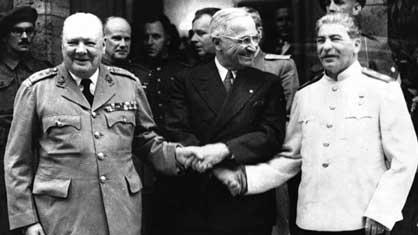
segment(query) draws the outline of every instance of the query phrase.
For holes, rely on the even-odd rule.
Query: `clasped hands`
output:
[[[200,147],[196,146],[180,147],[176,149],[176,160],[182,165],[184,169],[192,169],[201,173],[211,170],[211,172],[219,181],[225,185],[233,196],[243,194],[246,190],[246,179],[243,167],[235,166],[224,166],[218,164],[227,159],[231,159],[231,154],[227,146],[223,143],[216,143],[212,144],[208,144]]]

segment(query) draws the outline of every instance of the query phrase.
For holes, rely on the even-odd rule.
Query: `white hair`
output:
[[[210,23],[209,30],[210,35],[212,38],[216,38],[226,33],[230,32],[229,26],[230,26],[229,22],[234,19],[243,17],[244,18],[248,17],[252,22],[253,20],[250,14],[243,8],[226,8],[221,10],[220,10],[214,14]]]

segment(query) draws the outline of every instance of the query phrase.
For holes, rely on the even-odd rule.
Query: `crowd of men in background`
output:
[[[327,16],[318,21],[317,51],[321,63],[312,66],[309,78],[300,79],[293,58],[291,9],[287,5],[277,8],[275,18],[276,31],[275,45],[266,51],[262,49],[265,38],[262,16],[258,10],[251,7],[221,9],[206,7],[195,12],[187,43],[182,44],[177,29],[164,14],[156,14],[144,20],[141,48],[132,59],[132,27],[124,17],[111,16],[101,21],[93,14],[75,13],[64,21],[62,45],[63,64],[55,66],[31,56],[31,45],[36,34],[37,10],[28,6],[18,7],[2,15],[0,19],[0,234],[126,234],[233,235],[382,234],[390,229],[392,235],[410,235],[418,233],[417,183],[415,177],[418,152],[414,129],[408,111],[415,111],[416,98],[406,95],[408,87],[402,86],[408,108],[398,94],[402,78],[391,56],[387,56],[388,46],[373,35],[357,30],[357,18],[366,4],[366,0],[319,0]],[[336,93],[338,89],[352,89],[340,96],[345,101],[355,98],[352,115],[342,118],[364,132],[344,131],[383,140],[345,143],[361,151],[343,149],[331,150],[341,155],[346,151],[360,155],[372,155],[364,162],[372,163],[373,185],[365,184],[354,190],[361,199],[343,205],[335,198],[327,202],[338,208],[372,201],[370,208],[361,206],[341,211],[354,214],[338,214],[339,210],[329,212],[313,204],[312,196],[325,197],[306,189],[318,178],[316,186],[327,183],[310,168],[314,161],[305,155],[324,153],[312,146],[317,140],[304,124],[312,123],[320,134],[320,124],[330,130],[344,124],[324,123],[339,115],[330,117],[313,113],[338,109],[335,104],[324,106],[330,97],[328,90]],[[364,80],[357,81],[360,91],[345,83],[337,88],[338,82],[352,73]],[[368,131],[372,119],[380,115],[379,129]],[[392,181],[386,182],[375,180],[387,171]],[[321,170],[327,170],[332,161],[321,163]],[[388,90],[394,97],[380,100]],[[325,187],[322,193],[340,194]],[[362,113],[364,106],[371,109],[370,113]],[[320,146],[330,150],[328,141]],[[350,174],[345,167],[339,173]],[[371,150],[361,144],[374,145]],[[299,80],[310,82],[302,85]]]

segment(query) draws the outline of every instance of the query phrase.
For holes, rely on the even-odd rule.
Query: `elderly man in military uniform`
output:
[[[4,152],[13,112],[13,102],[18,88],[25,78],[37,71],[48,67],[50,63],[33,58],[30,53],[31,45],[35,35],[35,23],[37,18],[37,14],[36,10],[28,6],[22,6],[14,9],[4,14],[0,21],[0,38],[1,42],[0,47],[0,118],[0,194],[0,234],[13,234],[9,230],[7,215],[7,210],[5,188],[4,184],[3,161]]]
[[[23,82],[16,95],[15,110],[5,154],[5,175],[8,200],[9,217],[11,229],[23,229],[26,235],[61,234],[110,235],[139,235],[141,228],[141,195],[142,183],[132,163],[132,153],[140,148],[149,150],[144,157],[150,160],[157,170],[174,175],[180,170],[189,166],[192,160],[192,152],[174,143],[168,143],[154,132],[156,128],[145,94],[139,81],[133,74],[121,68],[104,66],[100,63],[103,51],[102,23],[97,17],[89,13],[77,13],[70,16],[64,21],[62,41],[63,64],[34,74]]]
[[[253,166],[246,166],[247,184],[240,182],[244,189],[246,184],[249,194],[260,193],[280,185],[301,171],[302,177],[299,192],[296,222],[302,235],[323,234],[375,235],[391,229],[397,221],[402,220],[402,208],[405,202],[417,168],[418,143],[399,83],[387,76],[368,69],[361,66],[357,58],[361,45],[361,34],[352,17],[345,14],[338,13],[326,15],[317,21],[317,53],[325,71],[320,79],[300,89],[296,94],[282,152],[268,162]],[[235,185],[232,189],[239,191],[240,187]]]
[[[361,65],[389,76],[393,78],[397,78],[399,73],[398,74],[397,68],[393,59],[391,51],[387,42],[387,38],[377,36],[362,29],[361,42],[362,40],[362,47],[358,55],[358,59]],[[334,13],[339,12],[348,14],[354,17],[359,21],[359,17],[367,1],[365,0],[319,0],[320,6],[328,13]]]

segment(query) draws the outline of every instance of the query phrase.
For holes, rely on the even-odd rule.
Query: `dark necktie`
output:
[[[231,70],[228,70],[228,71],[225,78],[223,82],[226,90],[228,93],[231,90],[233,82],[234,76],[233,78],[233,74]]]
[[[89,79],[82,79],[81,82],[82,88],[83,86],[83,90],[82,92],[90,104],[91,106],[94,98],[94,97],[92,93],[90,91],[90,84],[93,82]]]

